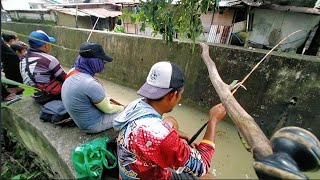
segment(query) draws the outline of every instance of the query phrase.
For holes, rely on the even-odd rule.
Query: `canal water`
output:
[[[211,164],[210,173],[216,176],[217,179],[258,179],[252,166],[253,160],[251,153],[247,151],[243,144],[241,142],[238,134],[237,127],[233,123],[231,119],[226,115],[225,119],[219,123],[216,139],[216,151]],[[176,118],[179,124],[179,128],[190,136],[190,137],[194,135],[208,119],[208,114],[197,109],[191,107],[183,103],[178,104],[171,113],[163,115],[166,116],[172,116]],[[132,89],[112,82],[101,79],[98,80],[104,87],[108,96],[125,105],[140,97],[136,92],[137,90]],[[305,174],[312,179],[320,179],[320,171]],[[200,142],[204,134],[204,130],[195,141]],[[68,71],[70,69],[63,68]]]

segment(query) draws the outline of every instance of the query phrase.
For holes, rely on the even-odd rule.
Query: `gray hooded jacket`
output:
[[[133,121],[143,116],[150,114],[154,114],[159,116],[160,117],[162,116],[157,112],[154,109],[154,108],[144,101],[144,98],[141,98],[134,101],[127,106],[124,111],[123,111],[115,118],[113,122],[113,126],[116,131],[120,131],[123,128],[129,124]]]

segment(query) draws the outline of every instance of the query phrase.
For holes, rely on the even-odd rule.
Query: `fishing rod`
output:
[[[270,54],[272,52],[287,39],[291,36],[299,32],[306,31],[304,30],[298,30],[290,34],[284,38],[278,43],[262,58],[254,67],[243,79],[242,81],[235,85],[232,91],[232,95],[234,95],[240,87],[244,87],[243,84],[250,76],[258,67]],[[189,139],[188,145],[191,145],[200,134],[207,125],[209,123],[207,122],[195,133],[197,134],[194,134],[190,140]]]
[[[111,98],[110,101],[115,104],[117,105],[124,106],[124,105],[115,100]]]
[[[42,42],[49,44],[52,46],[61,48],[65,50],[67,50],[79,52],[79,50],[68,48],[67,48],[63,46],[59,45],[49,42],[36,38],[32,37],[28,37],[30,36],[28,35],[23,34],[8,30],[2,29],[0,30],[3,32],[4,32],[16,34],[19,36],[32,39]]]
[[[95,28],[98,22],[99,18],[100,17],[98,17],[92,29],[91,30],[86,42],[89,42],[91,36],[93,32],[93,31]],[[122,106],[124,106],[124,105],[115,100],[111,98],[110,97],[110,101],[114,104]]]
[[[17,97],[11,100],[6,102],[5,104],[4,102],[4,106],[1,106],[1,109],[5,108],[16,102],[20,101],[22,99],[21,96],[17,96]]]

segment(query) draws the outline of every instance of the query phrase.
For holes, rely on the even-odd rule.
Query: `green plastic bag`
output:
[[[106,146],[109,141],[109,137],[102,137],[104,138],[99,138],[81,145],[75,148],[72,153],[72,159],[74,167],[76,171],[77,177],[77,179],[101,179],[103,168],[103,166],[107,168],[107,169],[111,169],[115,167],[117,164],[117,159],[114,154],[112,154],[109,150],[108,151]]]

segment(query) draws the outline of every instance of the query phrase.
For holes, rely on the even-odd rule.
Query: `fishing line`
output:
[[[67,48],[63,46],[59,45],[49,42],[36,38],[32,37],[28,37],[30,36],[28,35],[23,34],[8,30],[2,29],[1,30],[1,31],[9,33],[17,34],[19,36],[28,38],[36,40],[42,42],[49,44],[52,46],[58,47],[64,49],[64,50],[68,50],[72,51],[79,52],[79,50],[68,48]]]
[[[232,95],[234,95],[240,87],[242,87],[244,82],[245,82],[250,76],[258,67],[266,58],[272,52],[283,42],[291,36],[299,32],[305,31],[303,30],[298,30],[290,34],[284,38],[269,51],[254,67],[243,79],[240,83],[237,84],[232,92]],[[203,130],[206,125],[207,127],[208,122],[207,122],[198,130],[196,134],[192,136],[192,137],[188,143],[188,145],[191,145],[194,141],[200,134]]]

